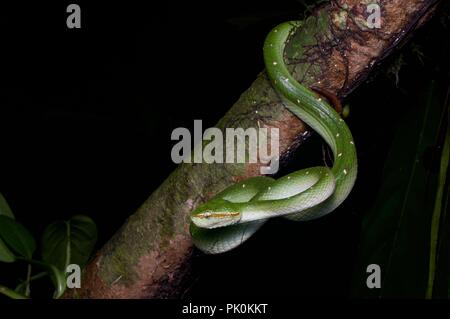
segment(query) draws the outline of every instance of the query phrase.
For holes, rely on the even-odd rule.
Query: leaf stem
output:
[[[36,280],[44,277],[48,275],[48,272],[41,272],[37,274],[30,277],[29,282],[30,280],[30,283]],[[27,284],[27,281],[22,281],[15,289],[15,291],[21,291],[23,286]]]
[[[2,294],[10,298],[15,299],[29,299],[28,297],[18,293],[7,287],[0,285],[0,294]]]
[[[66,288],[66,282],[65,273],[62,272],[54,266],[50,264],[43,262],[31,259],[20,257],[18,257],[18,260],[20,260],[42,268],[46,269],[52,280],[55,287],[54,296],[55,300],[62,296]]]

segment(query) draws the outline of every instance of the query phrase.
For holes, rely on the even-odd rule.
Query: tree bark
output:
[[[178,167],[165,181],[126,222],[122,227],[98,253],[84,271],[81,288],[67,292],[65,298],[179,298],[190,281],[191,262],[195,252],[189,233],[189,214],[193,209],[233,183],[260,174],[260,164],[183,164]],[[294,34],[286,49],[287,62],[296,78],[305,85],[318,87],[334,94],[340,98],[344,98],[362,83],[380,62],[409,37],[416,29],[430,18],[437,7],[444,0],[335,0],[317,8],[305,22],[304,26]],[[289,156],[309,135],[307,126],[286,110],[263,71],[215,127],[222,129],[229,127],[274,127],[279,128],[280,142],[280,151],[282,162],[288,160]],[[366,10],[369,3],[379,3],[381,10],[381,29],[368,29],[366,22],[369,15]]]

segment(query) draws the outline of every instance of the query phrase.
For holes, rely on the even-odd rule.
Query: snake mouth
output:
[[[239,215],[239,212],[226,212],[222,213],[216,212],[208,212],[204,213],[201,213],[194,216],[194,217],[201,218],[227,218],[237,216]]]
[[[206,212],[204,213],[200,213],[191,217],[192,222],[198,227],[202,228],[211,229],[216,228],[223,227],[235,224],[240,221],[241,215],[239,212]]]

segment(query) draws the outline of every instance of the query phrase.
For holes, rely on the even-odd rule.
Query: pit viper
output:
[[[323,138],[333,152],[333,164],[331,168],[324,166],[299,170],[275,180],[266,176],[253,177],[230,186],[193,211],[190,216],[190,232],[195,246],[207,254],[216,254],[226,252],[240,245],[256,232],[268,219],[281,216],[296,221],[305,221],[315,219],[332,212],[347,198],[355,183],[357,172],[357,155],[351,132],[345,122],[333,108],[311,90],[296,81],[287,68],[284,57],[286,44],[291,36],[301,25],[301,21],[289,21],[281,24],[273,29],[266,38],[263,51],[267,75],[286,108],[309,126]]]

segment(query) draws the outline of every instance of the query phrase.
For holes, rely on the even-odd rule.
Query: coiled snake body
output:
[[[300,22],[287,22],[278,26],[269,33],[264,44],[264,57],[267,73],[274,87],[281,97],[286,107],[319,134],[331,148],[334,159],[333,167],[314,167],[297,171],[276,180],[268,177],[254,177],[232,185],[192,212],[190,231],[195,245],[205,253],[214,254],[220,253],[233,249],[249,238],[269,218],[282,216],[297,221],[304,221],[318,218],[332,211],[344,201],[353,187],[357,173],[357,160],[355,147],[351,133],[344,121],[336,111],[311,91],[296,81],[289,72],[284,61],[284,51],[286,42],[293,31],[300,26]]]

